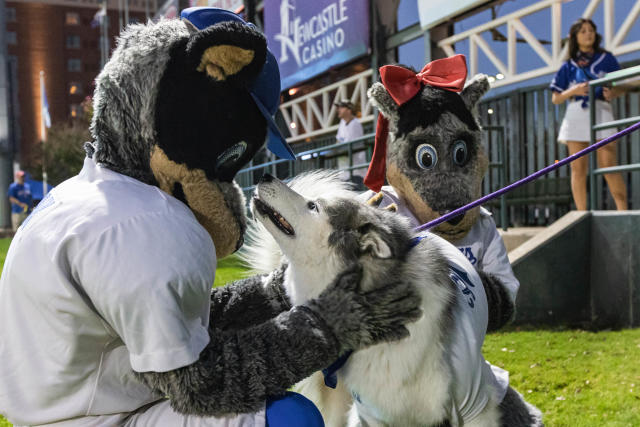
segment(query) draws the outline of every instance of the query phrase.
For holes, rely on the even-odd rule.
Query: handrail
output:
[[[612,83],[615,87],[615,82],[633,77],[640,76],[640,65],[609,73],[602,78],[589,81],[590,146],[596,142],[596,134],[598,130],[607,129],[640,122],[640,116],[632,117],[598,124],[596,123],[595,96],[595,91],[596,87]],[[596,189],[596,176],[607,173],[626,172],[640,170],[640,163],[636,163],[627,165],[621,165],[603,168],[596,168],[596,158],[595,153],[589,153],[589,201],[588,210],[594,210],[597,204]]]
[[[608,73],[605,77],[597,79],[592,80],[588,83],[591,85],[599,86],[604,84],[611,83],[621,80],[633,77],[640,75],[640,65],[637,66],[635,66]]]

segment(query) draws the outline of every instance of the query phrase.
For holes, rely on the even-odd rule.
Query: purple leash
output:
[[[538,178],[543,175],[548,173],[587,154],[640,128],[640,122],[631,126],[584,149],[564,159],[546,167],[501,189],[487,195],[473,202],[452,211],[436,219],[415,228],[415,231],[421,231],[435,227],[435,226],[461,214],[466,211],[497,197],[514,189]]]

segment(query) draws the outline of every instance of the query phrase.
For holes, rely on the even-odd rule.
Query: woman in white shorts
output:
[[[600,47],[601,35],[597,33],[595,24],[589,19],[580,18],[570,27],[569,48],[569,60],[563,64],[556,74],[550,86],[553,104],[560,104],[569,99],[569,103],[559,132],[558,141],[567,144],[570,156],[588,146],[590,140],[589,91],[588,80],[600,78],[613,71],[619,70],[620,66],[614,56]],[[588,167],[588,157],[584,156],[571,163],[571,188],[577,210],[586,210],[586,178]],[[599,87],[596,90],[596,123],[614,121],[610,100],[619,94],[615,89]],[[604,174],[618,210],[627,210],[627,189],[621,174]],[[597,150],[598,167],[617,166],[617,154],[616,143],[610,143]],[[612,128],[596,132],[596,139],[600,140],[614,134],[616,130]]]

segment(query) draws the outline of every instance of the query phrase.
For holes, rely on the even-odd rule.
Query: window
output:
[[[78,118],[82,116],[82,106],[79,104],[71,104],[70,107],[70,117],[73,118]]]
[[[8,7],[5,9],[6,13],[6,22],[16,22],[16,12],[15,8],[12,8]]]
[[[80,23],[80,18],[78,13],[74,12],[67,12],[65,15],[65,24],[68,25],[79,25]]]
[[[66,47],[70,49],[79,49],[81,46],[81,40],[79,36],[75,35],[69,35],[67,36],[66,37]]]
[[[82,63],[80,59],[74,59],[68,59],[67,64],[67,71],[72,72],[80,72],[82,69]]]
[[[17,43],[17,37],[16,32],[13,32],[9,31],[6,33],[7,37],[7,41],[8,45],[16,45]]]
[[[80,83],[76,82],[70,82],[68,86],[68,93],[71,95],[82,95],[82,86]]]

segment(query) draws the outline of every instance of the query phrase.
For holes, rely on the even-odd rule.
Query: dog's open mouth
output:
[[[260,214],[268,216],[271,221],[284,233],[291,236],[295,235],[295,231],[288,221],[278,212],[274,209],[258,198],[254,196],[253,201],[254,205]]]

